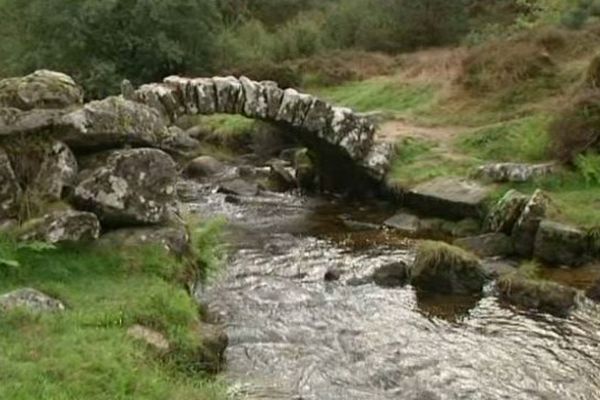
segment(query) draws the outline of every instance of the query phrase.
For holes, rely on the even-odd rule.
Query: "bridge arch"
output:
[[[312,95],[301,93],[294,89],[282,89],[273,81],[255,81],[245,77],[237,77],[188,78],[177,76],[169,76],[161,83],[144,84],[137,89],[124,87],[123,94],[126,98],[151,106],[173,121],[184,115],[238,114],[246,117],[290,126],[299,132],[305,132],[315,138],[342,152],[373,179],[380,181],[385,177],[389,163],[389,149],[383,145],[375,144],[374,138],[376,127],[371,119],[348,108],[335,106]]]

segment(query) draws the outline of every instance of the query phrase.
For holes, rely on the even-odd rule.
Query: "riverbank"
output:
[[[0,242],[0,293],[5,294],[25,287],[35,289],[56,300],[61,306],[31,310],[16,309],[0,311],[0,346],[3,350],[0,362],[0,397],[6,399],[127,399],[225,399],[225,386],[206,374],[206,354],[201,311],[187,289],[187,280],[201,272],[188,260],[178,259],[161,247],[146,245],[117,250],[114,244],[101,246],[56,247],[39,243],[19,244],[4,236]],[[200,232],[206,245],[196,251],[203,260],[215,259],[219,252],[212,237],[214,230]],[[7,305],[4,297],[0,303]]]

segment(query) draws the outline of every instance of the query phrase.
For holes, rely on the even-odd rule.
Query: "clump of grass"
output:
[[[212,277],[219,271],[223,264],[226,256],[226,248],[223,244],[222,237],[222,232],[225,221],[221,219],[214,219],[208,222],[200,223],[197,221],[188,221],[190,240],[192,252],[191,257],[196,266],[201,272],[200,279],[206,279]]]
[[[67,310],[59,314],[35,315],[22,311],[0,313],[0,346],[3,350],[0,372],[4,382],[0,387],[0,398],[15,399],[45,398],[54,399],[78,398],[101,399],[131,398],[142,399],[221,399],[225,397],[221,384],[202,377],[188,375],[196,360],[192,356],[185,365],[173,362],[172,354],[157,354],[125,335],[129,326],[139,323],[158,330],[166,336],[175,353],[187,348],[191,353],[200,345],[195,337],[194,330],[198,322],[198,308],[183,285],[173,278],[180,276],[187,266],[159,248],[129,249],[126,254],[90,247],[64,247],[58,248],[22,246],[7,238],[0,238],[0,258],[17,261],[11,266],[0,266],[0,294],[22,287],[33,287],[61,300],[66,304]]]
[[[552,75],[556,73],[555,65],[546,49],[543,45],[526,37],[520,37],[510,40],[493,40],[485,43],[473,49],[463,62],[463,74],[459,79],[463,86],[470,90],[479,92],[499,90],[522,83],[529,80]]]
[[[547,132],[549,117],[544,114],[540,114],[482,128],[459,137],[457,146],[464,151],[482,160],[505,161],[538,162],[548,159],[549,138]]]
[[[474,255],[460,248],[443,242],[425,241],[419,245],[413,268],[411,272],[411,282],[422,288],[447,293],[468,293],[481,291],[485,278],[479,259]]]
[[[588,186],[596,186],[600,185],[600,154],[594,153],[589,153],[587,154],[581,154],[576,157],[575,161],[575,165],[578,171],[583,177],[585,181]]]

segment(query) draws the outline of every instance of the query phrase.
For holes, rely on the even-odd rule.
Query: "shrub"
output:
[[[596,153],[590,153],[586,154],[582,154],[578,155],[575,159],[575,164],[579,172],[583,177],[587,185],[594,186],[600,185],[600,154]]]
[[[521,83],[525,81],[546,76],[552,76],[555,72],[555,66],[550,55],[544,46],[526,38],[518,38],[511,40],[495,40],[474,48],[463,62],[463,72],[459,80],[462,85],[471,90],[479,91],[498,90]]]
[[[600,54],[597,54],[592,60],[587,70],[586,74],[585,83],[589,88],[596,89],[600,89]]]
[[[587,90],[576,96],[569,104],[551,124],[549,130],[552,143],[552,148],[554,155],[564,162],[574,162],[579,154],[583,154],[589,151],[596,151],[600,150],[600,90]]]

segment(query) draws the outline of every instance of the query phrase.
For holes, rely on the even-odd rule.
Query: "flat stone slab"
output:
[[[453,177],[440,177],[416,186],[408,191],[405,196],[405,202],[408,207],[418,210],[421,214],[437,216],[448,219],[460,219],[473,217],[477,218],[481,217],[484,211],[484,203],[490,193],[491,189],[471,180]]]

